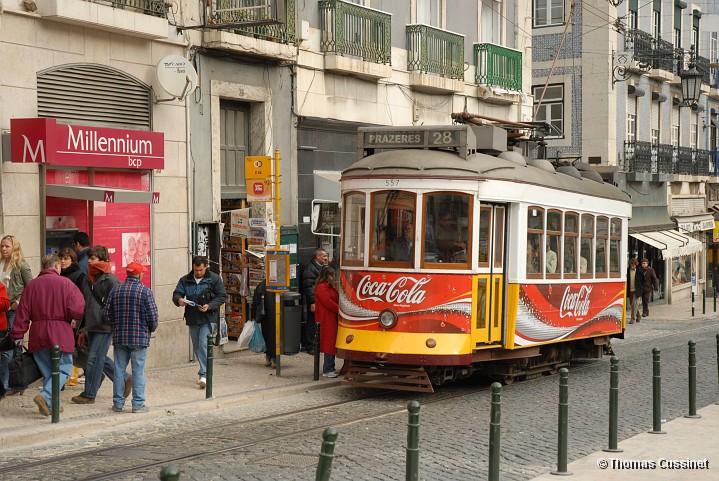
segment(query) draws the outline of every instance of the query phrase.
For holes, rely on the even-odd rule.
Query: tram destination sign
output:
[[[418,149],[441,148],[457,148],[462,157],[466,154],[467,140],[467,127],[463,125],[455,125],[451,126],[430,126],[397,128],[391,127],[359,128],[359,155],[362,156],[365,151],[377,149]]]

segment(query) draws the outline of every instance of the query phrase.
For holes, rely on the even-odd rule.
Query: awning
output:
[[[314,170],[313,175],[314,198],[317,199],[340,202],[341,198],[341,192],[340,183],[341,171],[326,171]]]
[[[696,232],[700,231],[713,230],[714,226],[714,218],[712,212],[707,212],[699,214],[684,216],[674,216],[673,219],[677,222],[678,228],[680,232]]]
[[[110,187],[96,187],[60,184],[50,184],[46,186],[46,195],[54,197],[102,202],[117,203],[159,203],[159,193],[155,192],[123,189],[119,189]]]
[[[641,207],[633,207],[632,212],[632,217],[629,221],[628,226],[630,232],[638,232],[664,230],[668,230],[675,229],[676,225],[669,216],[667,206],[645,206]]]
[[[630,233],[629,235],[640,241],[650,245],[661,250],[664,257],[671,258],[691,254],[702,251],[702,243],[677,231],[671,230],[637,233]]]

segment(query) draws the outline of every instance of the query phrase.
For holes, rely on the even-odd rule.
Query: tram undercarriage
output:
[[[418,392],[434,392],[434,387],[450,382],[468,378],[476,374],[496,379],[507,385],[517,380],[525,380],[544,375],[554,375],[560,368],[569,366],[570,361],[599,359],[605,354],[612,353],[608,337],[595,338],[538,347],[538,353],[527,357],[522,357],[474,362],[470,365],[462,366],[412,366],[392,364],[380,364],[356,361],[346,361],[346,366],[343,370],[345,374],[342,384],[353,386]],[[514,351],[502,351],[509,354]]]

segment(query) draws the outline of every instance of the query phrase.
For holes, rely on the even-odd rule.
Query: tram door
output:
[[[501,342],[503,326],[501,322],[503,313],[504,259],[506,219],[506,207],[502,205],[487,204],[483,203],[480,208],[479,223],[478,256],[479,266],[481,273],[476,277],[474,298],[476,307],[476,318],[474,322],[473,339],[476,347]]]

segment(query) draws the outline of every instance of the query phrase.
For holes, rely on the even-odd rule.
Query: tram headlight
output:
[[[388,309],[381,312],[379,318],[379,323],[381,327],[385,329],[389,329],[395,326],[397,322],[398,318],[397,314],[393,309]]]

